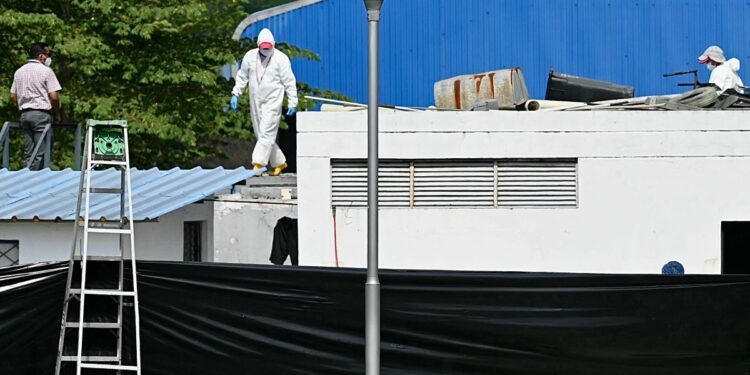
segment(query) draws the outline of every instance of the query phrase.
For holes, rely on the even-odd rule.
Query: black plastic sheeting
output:
[[[655,275],[595,275],[411,271],[382,271],[382,374],[748,374],[750,365],[750,276],[691,275],[678,277]],[[143,374],[364,374],[364,270],[192,263],[139,262]],[[0,374],[49,374],[53,372],[65,275],[63,264],[51,264],[0,269]]]
[[[45,375],[54,374],[55,363],[60,329],[62,306],[65,290],[67,263],[54,263],[0,268],[0,374],[34,374]]]

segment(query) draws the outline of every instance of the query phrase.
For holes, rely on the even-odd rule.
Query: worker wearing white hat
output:
[[[741,93],[743,91],[737,86],[743,86],[743,83],[737,72],[740,68],[740,61],[735,58],[726,60],[723,50],[717,46],[709,46],[698,59],[700,64],[706,64],[707,68],[711,73],[709,83],[714,84],[719,88],[720,92],[730,89],[734,89]]]

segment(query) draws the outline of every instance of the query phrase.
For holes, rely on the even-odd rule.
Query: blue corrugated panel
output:
[[[695,61],[705,48],[712,44],[720,45],[729,56],[750,64],[750,2],[742,0],[385,0],[381,25],[381,101],[385,104],[424,106],[433,104],[433,82],[454,76],[517,66],[522,67],[531,96],[544,98],[548,71],[552,67],[561,72],[635,86],[637,95],[667,94],[683,91],[675,84],[690,81],[690,77],[661,78],[664,72],[699,68],[702,81],[708,81],[708,71]],[[339,91],[360,102],[366,102],[366,67],[367,35],[365,10],[362,0],[326,0],[261,21],[246,28],[242,37],[255,37],[262,27],[269,27],[278,39],[313,51],[321,55],[321,62],[295,60],[293,66],[298,79],[318,87]],[[748,75],[741,71],[744,81],[749,82]]]
[[[147,170],[131,169],[132,195],[135,221],[151,220],[205,198],[240,181],[254,176],[257,172],[243,168],[228,170],[222,168],[204,169],[199,167],[188,170],[179,169],[159,170],[155,168]],[[80,172],[67,169],[60,171],[43,170],[39,171],[0,169],[0,220],[74,220]],[[92,194],[90,220],[111,220],[119,217],[120,197],[114,194]],[[121,173],[114,169],[95,171],[92,177],[92,186],[102,188],[119,188]]]

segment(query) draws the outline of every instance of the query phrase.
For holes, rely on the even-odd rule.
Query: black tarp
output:
[[[382,271],[382,374],[749,374],[750,369],[750,276],[691,275],[676,277],[656,275],[596,275],[419,271]],[[143,374],[364,374],[364,270],[192,263],[139,262]],[[59,264],[0,270],[0,374],[50,374],[53,370],[65,273]],[[15,288],[9,274],[29,283]],[[32,271],[44,277],[34,281]]]
[[[11,374],[48,375],[54,373],[61,318],[62,306],[65,290],[67,263],[54,263],[0,268],[0,374]]]

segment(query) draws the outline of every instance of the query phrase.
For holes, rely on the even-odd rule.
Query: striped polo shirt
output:
[[[21,110],[28,109],[47,110],[48,111],[52,109],[48,94],[62,89],[54,72],[48,67],[37,60],[32,59],[16,71],[14,77],[10,92],[17,95],[18,101],[18,105]]]

